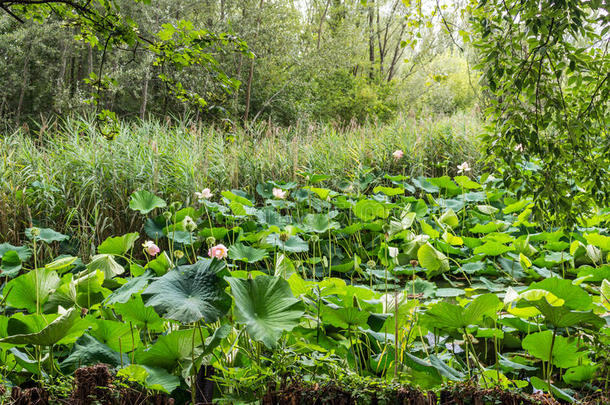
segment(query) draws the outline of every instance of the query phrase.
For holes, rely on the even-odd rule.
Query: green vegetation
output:
[[[129,208],[145,222],[143,228],[98,242],[91,258],[79,258],[64,251],[71,237],[48,228],[27,228],[23,245],[1,244],[4,284],[0,334],[3,374],[6,384],[19,384],[33,375],[52,380],[81,366],[104,362],[117,370],[117,375],[149,389],[184,398],[197,395],[191,382],[199,367],[214,366],[216,397],[226,401],[252,401],[263,397],[270,387],[280,387],[291,376],[313,381],[346,380],[399,382],[426,390],[465,381],[527,393],[536,388],[568,402],[607,391],[610,343],[605,317],[609,309],[608,236],[604,235],[610,215],[607,211],[588,218],[582,230],[543,229],[531,219],[532,199],[518,199],[495,178],[478,182],[465,175],[409,178],[393,172],[384,177],[389,181],[365,194],[366,178],[354,178],[341,192],[324,187],[329,175],[309,173],[299,183],[266,181],[257,185],[255,192],[215,189],[197,192],[189,204],[170,203],[143,189],[129,197]]]
[[[324,173],[330,176],[329,186],[344,187],[344,181],[354,176],[363,179],[363,191],[386,182],[381,175],[390,170],[413,176],[433,176],[455,173],[455,167],[463,161],[475,161],[479,158],[476,136],[480,129],[480,122],[470,114],[458,114],[450,118],[417,120],[404,118],[387,125],[368,124],[341,129],[331,125],[313,125],[308,123],[288,128],[276,127],[261,123],[248,131],[240,130],[229,132],[211,126],[167,125],[151,121],[140,124],[123,124],[115,141],[110,142],[97,132],[95,124],[88,121],[72,120],[32,133],[17,131],[0,139],[0,237],[15,244],[23,240],[23,230],[33,224],[71,234],[74,248],[83,255],[88,255],[92,244],[97,245],[108,236],[126,233],[137,227],[138,219],[128,211],[129,195],[136,189],[149,189],[169,201],[191,201],[193,192],[204,187],[219,189],[240,188],[254,194],[257,184],[270,178],[280,181],[302,181],[304,172]],[[403,149],[407,156],[398,162],[391,155],[395,149]]]
[[[610,10],[605,0],[469,0],[454,2],[430,0],[180,0],[0,0],[0,343],[0,402],[11,404],[314,404],[564,404],[610,404],[610,235],[608,118],[610,114]]]

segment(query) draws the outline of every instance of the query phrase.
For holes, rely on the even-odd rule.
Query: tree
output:
[[[538,218],[558,225],[575,224],[580,216],[587,214],[596,207],[606,207],[610,199],[610,144],[609,133],[610,57],[608,53],[610,22],[609,3],[604,0],[579,1],[571,0],[479,0],[473,2],[469,10],[472,16],[474,41],[480,60],[477,68],[482,72],[488,107],[485,112],[491,123],[485,137],[489,165],[497,168],[502,172],[505,183],[520,194],[533,196],[535,203],[535,213]]]
[[[89,74],[88,82],[94,89],[93,104],[104,106],[104,92],[112,85],[112,81],[104,73],[105,64],[112,48],[133,50],[134,54],[140,46],[154,55],[153,64],[162,68],[159,77],[165,84],[168,90],[180,100],[204,108],[207,104],[206,97],[183,86],[181,81],[165,70],[169,66],[178,71],[194,65],[204,69],[216,82],[222,91],[230,93],[237,89],[240,83],[224,73],[215,55],[228,50],[250,55],[244,42],[229,33],[215,33],[205,29],[195,29],[193,23],[187,20],[180,20],[175,23],[164,23],[161,29],[148,35],[142,32],[131,13],[138,13],[142,3],[150,4],[150,0],[133,0],[121,2],[106,0],[0,0],[0,8],[15,20],[21,23],[30,20],[40,22],[60,20],[65,26],[75,27],[78,31],[81,39],[102,53],[98,70]],[[25,59],[24,72],[29,64],[29,59]],[[27,75],[24,75],[23,86],[27,85]]]

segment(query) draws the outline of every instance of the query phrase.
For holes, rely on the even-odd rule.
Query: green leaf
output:
[[[6,251],[2,257],[1,262],[0,268],[1,270],[0,274],[3,276],[12,277],[18,274],[22,267],[22,262],[17,252],[15,251]]]
[[[307,242],[303,241],[299,236],[290,236],[285,242],[281,240],[281,236],[277,233],[273,233],[266,238],[266,242],[272,245],[280,248],[281,250],[289,252],[298,253],[306,252],[309,250],[309,246]]]
[[[110,279],[125,272],[125,269],[115,261],[113,255],[109,254],[99,254],[94,256],[93,255],[91,262],[87,266],[88,271],[94,271],[99,270],[103,272],[106,279]]]
[[[143,291],[147,287],[148,283],[152,277],[152,273],[148,272],[139,277],[135,277],[130,280],[126,283],[114,291],[104,300],[104,304],[108,306],[118,303],[124,303],[128,301],[134,295]]]
[[[172,319],[184,323],[192,323],[203,319],[207,323],[214,322],[227,313],[231,305],[231,297],[224,292],[226,283],[219,275],[225,271],[225,262],[216,260],[202,259],[191,265],[180,266],[176,269],[169,272],[152,283],[148,287],[142,295],[147,305],[154,307],[158,314],[167,319]]]
[[[167,204],[164,200],[145,190],[141,190],[133,193],[130,198],[129,207],[131,209],[139,212],[144,215],[152,211],[156,208],[163,208],[167,206]]]
[[[123,321],[131,323],[136,327],[143,330],[157,331],[159,332],[164,330],[164,321],[151,306],[145,306],[140,295],[135,295],[125,302],[118,302],[114,305],[114,309],[117,315],[121,316]]]
[[[445,224],[452,228],[456,228],[459,224],[459,220],[456,214],[453,209],[449,208],[445,213],[443,213],[439,219],[439,223]]]
[[[193,329],[183,329],[174,331],[166,335],[161,335],[153,345],[146,349],[141,348],[136,351],[136,363],[151,367],[158,367],[171,371],[181,364],[191,361],[193,355],[192,351],[193,347],[198,347],[203,343],[202,336],[196,327]]]
[[[492,294],[486,294],[478,297],[471,302],[465,308],[457,305],[446,302],[440,302],[431,306],[425,313],[422,318],[423,322],[433,328],[439,328],[462,329],[468,326],[476,323],[484,316],[495,318],[498,309],[501,305],[500,301],[496,295]]]
[[[360,326],[362,327],[366,325],[370,315],[370,313],[355,307],[344,307],[332,308],[328,306],[323,306],[321,315],[325,323],[341,328],[346,329]]]
[[[377,201],[366,199],[358,201],[353,208],[354,214],[360,219],[364,221],[371,221],[378,217],[383,218],[387,218],[389,211],[385,209],[384,205]]]
[[[87,333],[78,339],[73,346],[69,356],[60,364],[61,368],[64,373],[70,373],[80,367],[102,363],[115,367],[124,364],[129,364],[129,357],[123,352],[122,359],[120,354],[101,343]]]
[[[236,260],[243,261],[248,263],[252,263],[257,262],[269,256],[266,250],[260,249],[245,245],[241,243],[236,243],[230,246],[228,250],[228,255],[232,260]]]
[[[19,246],[21,247],[14,246],[8,243],[2,243],[0,246],[0,258],[2,258],[6,252],[11,251],[15,251],[19,257],[22,262],[27,262],[30,258],[32,254],[31,250],[26,246]]]
[[[55,320],[38,332],[33,333],[21,334],[6,337],[0,340],[1,343],[26,344],[44,346],[50,346],[59,342],[71,332],[71,329],[74,324],[79,318],[79,312],[74,308],[70,308],[67,312],[55,319]]]
[[[332,229],[336,229],[340,226],[338,223],[331,220],[328,214],[307,214],[303,220],[304,230],[308,232],[325,233]]]
[[[514,250],[514,248],[505,245],[497,242],[489,241],[477,247],[472,251],[476,254],[482,254],[486,256],[498,256],[507,252]]]
[[[8,282],[4,290],[7,294],[6,303],[15,308],[25,309],[31,313],[37,312],[36,301],[38,296],[39,304],[39,308],[42,308],[49,296],[60,284],[60,279],[56,272],[43,269],[35,269]]]
[[[405,190],[404,188],[400,187],[390,187],[378,186],[373,189],[374,194],[375,193],[380,193],[380,192],[388,196],[393,196],[400,195],[404,194]]]
[[[180,378],[167,372],[165,369],[133,364],[119,370],[116,376],[125,378],[130,381],[135,382],[150,390],[160,391],[169,394],[180,385]]]
[[[590,308],[592,301],[591,296],[582,288],[574,284],[569,280],[561,279],[557,277],[552,277],[539,282],[532,283],[528,288],[528,290],[535,289],[540,289],[548,291],[552,293],[556,296],[564,300],[566,307],[576,310],[586,310]]]
[[[137,232],[131,233],[121,236],[115,237],[110,237],[105,240],[102,244],[98,246],[98,253],[103,254],[119,255],[123,255],[133,248],[135,241],[139,238],[139,234]]]
[[[556,335],[553,343],[552,356],[551,356],[551,344],[553,340],[553,332],[549,330],[530,334],[523,339],[522,344],[523,348],[529,352],[533,356],[547,362],[552,357],[553,366],[563,368],[568,368],[578,365],[580,359],[584,358],[584,354],[579,352],[576,340],[572,339],[568,339],[562,336]]]
[[[129,323],[125,323],[111,320],[96,319],[94,329],[89,333],[100,342],[106,345],[113,350],[119,352],[130,352],[141,345],[140,334],[135,332]]]
[[[288,282],[281,278],[262,275],[252,279],[241,279],[225,277],[231,287],[231,291],[235,300],[235,314],[238,322],[246,325],[246,329],[251,337],[264,343],[269,349],[274,347],[284,331],[290,331],[298,324],[303,312],[301,302],[293,296]]]
[[[421,266],[427,270],[428,276],[432,276],[448,271],[450,268],[448,258],[442,253],[433,247],[430,243],[426,243],[419,248],[417,254],[418,260]]]
[[[37,241],[41,241],[47,243],[56,242],[60,242],[69,239],[69,236],[60,233],[53,230],[49,228],[38,228],[39,233],[35,238],[32,234],[32,228],[27,228],[25,232],[26,236],[30,239],[34,239]]]

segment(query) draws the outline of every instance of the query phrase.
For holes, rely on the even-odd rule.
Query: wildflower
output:
[[[287,195],[287,192],[279,188],[273,188],[272,192],[274,197],[274,198],[281,199],[285,199]]]
[[[398,160],[399,159],[400,159],[404,156],[404,152],[401,150],[399,149],[393,152],[393,157]]]
[[[514,147],[514,150],[517,152],[523,152],[524,150],[524,148],[522,144],[520,143],[518,144]]]
[[[185,229],[189,232],[190,232],[194,231],[197,227],[196,223],[193,220],[190,216],[186,216],[183,221]]]
[[[399,253],[399,249],[395,247],[388,247],[389,254],[390,258],[395,258],[397,257]]]
[[[142,244],[142,245],[147,253],[151,256],[156,256],[160,251],[160,249],[153,241],[149,240]]]
[[[208,256],[213,258],[222,259],[226,258],[227,257],[227,253],[228,251],[226,246],[222,244],[218,244],[218,245],[211,247],[208,251]]]
[[[460,174],[464,174],[471,171],[471,169],[468,163],[469,162],[463,162],[462,164],[457,166],[458,172]]]
[[[195,192],[194,194],[196,198],[200,201],[204,200],[205,199],[210,199],[213,195],[213,194],[209,188],[205,188],[200,192]]]

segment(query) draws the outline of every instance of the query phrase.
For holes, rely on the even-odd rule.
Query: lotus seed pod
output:
[[[368,262],[367,260],[366,266],[370,268],[374,268],[376,265],[375,261],[371,260],[369,260]]]
[[[290,234],[287,232],[282,232],[279,237],[282,242],[286,242],[290,238]]]
[[[164,211],[166,212],[163,212],[163,216],[167,222],[168,221],[171,219],[172,215],[172,213],[168,211]]]
[[[180,250],[175,250],[174,253],[174,257],[177,259],[182,259],[184,256],[184,252]]]
[[[313,243],[317,243],[319,240],[319,236],[317,235],[313,235],[310,237],[310,241]]]
[[[209,247],[214,246],[216,243],[216,238],[214,236],[210,236],[206,238],[206,245]]]
[[[34,228],[31,228],[31,235],[35,237],[36,237],[40,235],[40,229],[36,227],[32,227]]]

